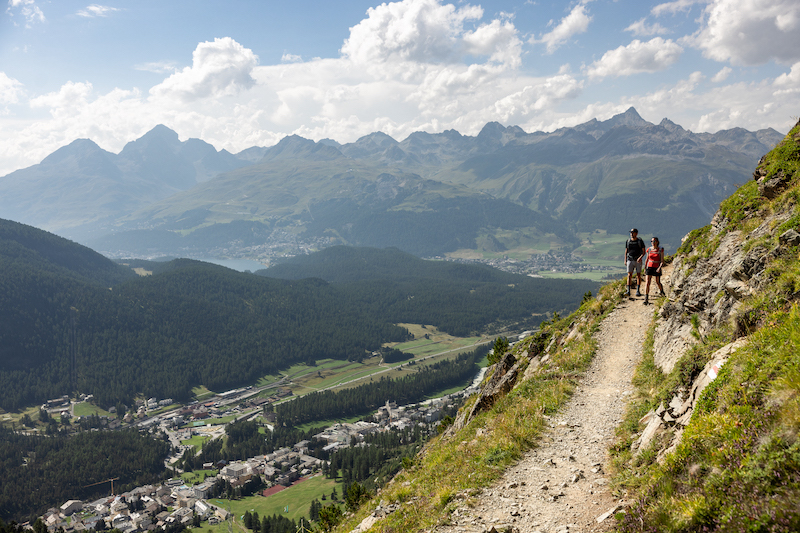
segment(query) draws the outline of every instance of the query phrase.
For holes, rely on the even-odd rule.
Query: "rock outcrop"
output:
[[[492,373],[488,381],[483,387],[476,401],[470,409],[460,410],[450,432],[457,431],[465,426],[478,414],[491,408],[497,399],[508,393],[515,385],[519,376],[520,361],[509,351],[502,359],[490,369]]]
[[[698,342],[705,342],[706,335],[713,330],[729,331],[734,340],[711,355],[707,363],[688,389],[680,390],[670,402],[648,413],[639,422],[646,427],[632,447],[638,455],[666,431],[671,433],[659,441],[669,443],[660,449],[658,457],[662,458],[678,445],[684,428],[688,423],[704,388],[713,380],[730,355],[747,343],[747,336],[758,327],[759,313],[747,307],[746,299],[765,290],[774,277],[768,270],[770,263],[794,249],[800,242],[800,233],[794,229],[785,230],[778,237],[776,245],[774,239],[768,239],[778,227],[791,218],[793,210],[790,206],[758,217],[758,226],[749,231],[742,231],[740,221],[732,222],[722,207],[714,216],[709,227],[701,229],[699,235],[688,234],[684,239],[694,239],[690,251],[677,255],[668,284],[669,298],[660,309],[654,334],[654,363],[666,374],[672,372],[677,362]],[[766,201],[776,198],[792,184],[793,175],[780,170],[770,175],[767,170],[768,156],[763,156],[752,177],[758,184],[759,199]],[[744,203],[735,214],[748,217],[748,205]],[[790,295],[790,299],[800,299],[800,290]]]
[[[659,452],[659,460],[676,448],[682,436],[684,427],[688,424],[702,392],[718,375],[721,368],[727,361],[730,355],[747,343],[747,338],[740,338],[715,352],[693,383],[690,391],[674,396],[667,406],[661,405],[656,409],[648,413],[640,420],[640,424],[647,424],[640,437],[632,446],[637,454],[648,447],[656,437],[667,431],[671,432],[670,444]]]

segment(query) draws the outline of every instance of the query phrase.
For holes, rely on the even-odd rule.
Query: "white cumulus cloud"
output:
[[[284,53],[281,58],[281,61],[290,63],[297,62],[301,62],[303,58],[299,55],[294,54]]]
[[[773,84],[776,89],[777,89],[774,94],[777,97],[790,94],[800,94],[800,62],[794,64],[789,72],[781,75],[776,78]]]
[[[490,61],[505,64],[512,67],[518,67],[521,63],[521,51],[522,43],[518,36],[518,31],[510,21],[502,22],[496,19],[490,23],[482,25],[473,32],[467,32],[463,38],[466,53],[476,56],[488,56]]]
[[[694,45],[701,49],[706,57],[719,61],[740,65],[758,65],[773,60],[789,64],[800,60],[800,3],[796,0],[714,0],[705,8],[702,27],[691,40]]]
[[[87,82],[69,82],[61,87],[59,91],[50,93],[31,99],[29,103],[32,108],[48,108],[54,117],[72,116],[77,114],[87,105],[93,90],[92,84]]]
[[[726,80],[731,73],[732,69],[726,66],[721,69],[716,75],[712,77],[712,81],[716,83],[722,82],[722,81]]]
[[[526,86],[521,90],[507,96],[497,101],[494,106],[496,111],[496,120],[512,124],[523,124],[538,112],[552,107],[561,101],[575,98],[581,93],[583,84],[567,72],[562,72],[557,75],[544,79],[539,84]]]
[[[567,16],[563,18],[555,28],[550,32],[545,34],[539,39],[531,39],[530,43],[544,43],[548,53],[552,53],[575,35],[586,32],[591,21],[592,17],[586,13],[586,7],[582,4],[577,4]]]
[[[451,4],[442,4],[436,0],[402,0],[401,2],[385,3],[368,10],[366,19],[350,29],[350,35],[341,48],[342,55],[359,64],[400,60],[424,63],[455,63],[464,52],[462,43],[465,22],[481,19],[483,11],[480,7],[468,5],[458,8]]]
[[[186,102],[207,97],[229,96],[254,86],[255,82],[251,74],[259,60],[254,53],[229,37],[215,39],[213,42],[204,42],[199,44],[193,53],[193,62],[191,67],[187,67],[171,76],[150,90],[150,94],[155,97],[177,98]]]
[[[156,62],[151,62],[138,64],[134,66],[134,69],[159,74],[173,73],[177,71],[177,64],[173,61],[160,61]]]
[[[23,85],[17,80],[8,76],[3,72],[0,71],[0,104],[16,104],[20,101],[20,97],[23,96]]]
[[[704,0],[675,0],[657,5],[651,9],[651,13],[656,16],[659,16],[665,14],[675,14],[684,11],[688,11],[693,5]]]
[[[638,73],[660,71],[675,63],[679,58],[683,51],[682,47],[670,39],[665,40],[659,36],[646,42],[635,40],[626,46],[621,46],[604,54],[600,60],[596,61],[586,69],[587,75],[592,78],[599,78],[611,76],[626,76]]]

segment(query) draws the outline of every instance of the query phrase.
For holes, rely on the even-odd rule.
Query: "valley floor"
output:
[[[475,533],[512,531],[516,533],[604,532],[612,530],[615,524],[614,512],[623,509],[625,502],[612,496],[606,475],[608,459],[607,449],[614,439],[615,428],[622,420],[627,400],[633,392],[631,381],[636,366],[640,360],[646,332],[652,317],[653,307],[643,305],[643,296],[624,301],[601,324],[596,336],[599,346],[593,363],[565,408],[551,419],[540,445],[528,452],[520,462],[509,468],[496,484],[453,512],[449,525],[437,527],[435,533]]]

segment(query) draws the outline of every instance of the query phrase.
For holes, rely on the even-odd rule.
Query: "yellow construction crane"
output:
[[[114,481],[120,479],[119,477],[115,477],[87,485],[86,485],[82,488],[86,488],[104,483],[109,482],[111,483],[111,491],[112,495],[115,495],[114,486]]]

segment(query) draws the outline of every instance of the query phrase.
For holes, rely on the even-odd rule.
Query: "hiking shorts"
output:
[[[647,276],[660,277],[661,273],[658,269],[658,267],[646,267],[646,274]]]
[[[627,273],[633,273],[634,271],[638,274],[641,274],[642,270],[642,263],[635,260],[628,260],[627,263]]]

